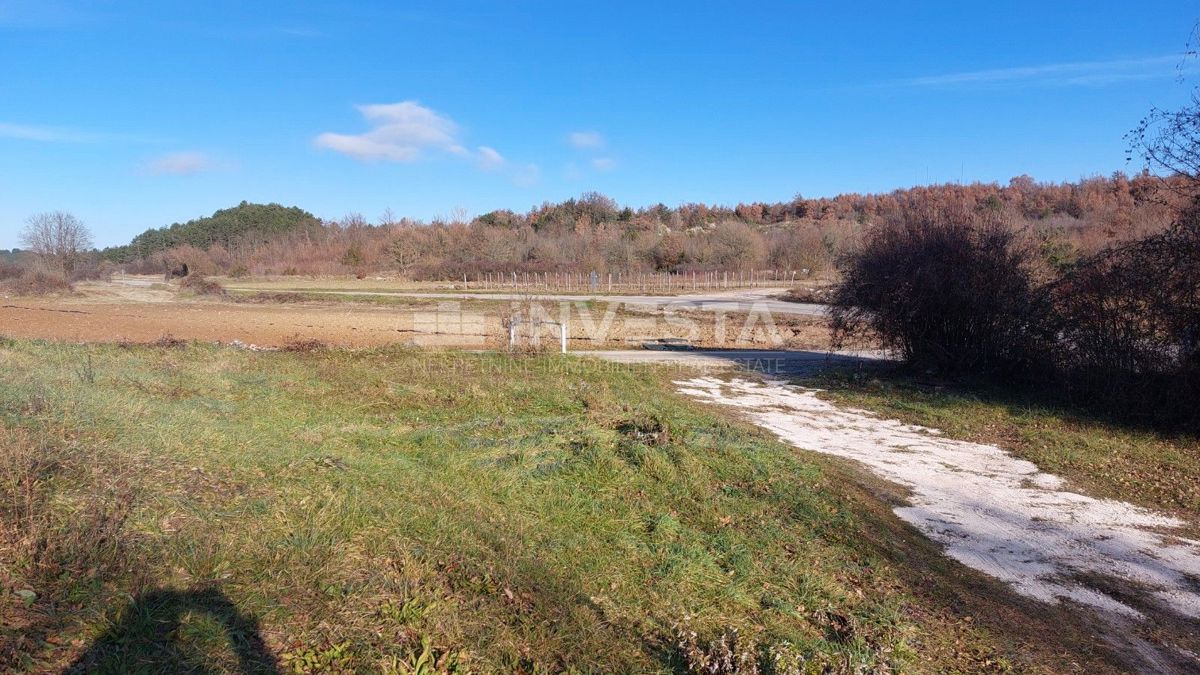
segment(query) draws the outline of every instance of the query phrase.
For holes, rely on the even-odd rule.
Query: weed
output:
[[[718,638],[705,642],[700,639],[695,631],[678,626],[675,630],[675,646],[687,672],[699,675],[756,675],[760,674],[758,647],[753,640],[742,637],[736,628],[726,628]]]
[[[177,338],[168,333],[149,343],[150,346],[165,349],[179,349],[187,346],[188,342],[183,339]]]
[[[96,379],[96,375],[91,352],[87,352],[79,363],[75,366],[75,373],[80,382],[84,384],[95,384]]]
[[[402,657],[392,656],[385,660],[382,669],[383,673],[402,675],[432,675],[446,673],[469,672],[460,668],[458,656],[455,652],[436,649],[429,637],[421,637],[419,650],[414,649]]]
[[[324,342],[318,339],[312,338],[306,338],[296,335],[288,339],[281,348],[281,351],[306,353],[322,351],[328,349],[328,345]]]
[[[385,619],[401,625],[407,625],[414,624],[434,608],[437,603],[427,603],[417,598],[410,598],[399,604],[390,601],[383,605],[379,611],[380,616]]]
[[[344,470],[347,466],[346,462],[337,457],[327,456],[316,458],[314,461],[317,467],[331,469]]]
[[[651,413],[633,417],[623,420],[616,425],[616,430],[628,440],[654,447],[660,447],[668,445],[671,441],[671,431],[665,420],[658,415]]]
[[[311,647],[285,653],[280,657],[284,665],[290,672],[299,674],[316,672],[331,673],[353,673],[350,651],[351,643],[346,641],[319,647]]]

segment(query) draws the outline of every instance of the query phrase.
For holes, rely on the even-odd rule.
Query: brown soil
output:
[[[281,345],[297,335],[344,346],[370,346],[404,341],[406,337],[402,320],[394,312],[374,311],[370,308],[355,308],[352,312],[323,307],[244,306],[222,303],[189,303],[181,302],[146,304],[75,303],[67,301],[48,303],[25,300],[0,305],[0,331],[9,336],[53,339],[79,342],[108,341],[148,342],[169,335],[184,339],[229,342],[235,340],[262,345]]]
[[[40,338],[78,342],[150,342],[168,335],[181,339],[230,343],[235,340],[261,346],[280,346],[299,340],[318,340],[333,346],[360,347],[400,344],[494,349],[508,343],[504,317],[511,313],[512,303],[416,301],[397,305],[350,301],[267,303],[241,303],[230,300],[202,300],[181,296],[174,286],[125,286],[118,284],[81,284],[73,296],[57,298],[0,298],[0,333],[11,337]],[[827,349],[828,336],[824,321],[817,317],[793,316],[775,318],[771,332],[759,318],[747,327],[746,317],[728,315],[723,329],[714,323],[712,314],[701,312],[678,313],[670,320],[655,312],[618,311],[606,328],[600,328],[605,305],[596,304],[586,322],[570,314],[570,349],[629,347],[663,337],[682,337],[697,346]],[[557,344],[557,328],[545,326],[542,342]],[[549,318],[559,318],[561,309],[550,302],[545,307]]]

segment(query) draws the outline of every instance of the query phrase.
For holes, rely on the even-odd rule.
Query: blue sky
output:
[[[53,0],[0,0],[0,248],[12,247],[27,216],[50,209],[70,210],[92,228],[100,245],[123,243],[143,229],[189,219],[245,200],[296,204],[329,219],[355,211],[374,221],[385,210],[421,218],[530,206],[595,190],[631,205],[772,201],[963,180],[1003,181],[1023,173],[1054,182],[1126,168],[1122,135],[1152,106],[1177,107],[1189,90],[1176,79],[1179,57],[1200,10],[1193,2],[1155,2],[1151,10],[1129,2],[884,3],[582,2],[76,2]]]

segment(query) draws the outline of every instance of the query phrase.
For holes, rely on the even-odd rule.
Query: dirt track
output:
[[[818,391],[773,381],[703,377],[677,381],[680,391],[706,403],[733,408],[795,447],[855,460],[874,473],[909,490],[908,503],[894,509],[895,514],[945,549],[947,556],[1009,584],[1015,592],[1048,603],[1067,602],[1098,617],[1105,640],[1122,651],[1135,653],[1143,672],[1200,672],[1196,639],[1200,618],[1200,541],[1186,538],[1179,533],[1189,523],[1174,517],[1117,500],[1094,498],[1068,488],[1065,480],[995,446],[945,438],[936,430],[884,419],[860,410],[841,408],[818,397]]]

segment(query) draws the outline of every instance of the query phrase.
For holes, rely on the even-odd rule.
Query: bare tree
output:
[[[409,226],[397,228],[396,236],[389,248],[401,272],[406,272],[420,259],[423,249],[420,233],[416,228]]]
[[[92,248],[92,238],[90,233],[81,221],[70,213],[59,211],[42,213],[32,216],[26,222],[26,226],[21,235],[21,243],[34,253],[48,266],[60,272],[65,276],[69,276],[85,252]]]
[[[1126,137],[1129,142],[1127,161],[1135,155],[1142,155],[1146,168],[1161,174],[1167,187],[1190,197],[1200,197],[1200,86],[1193,86],[1190,102],[1176,110],[1152,109]],[[1200,21],[1194,26],[1179,67],[1179,78],[1182,83],[1185,79],[1185,65],[1200,58]]]

